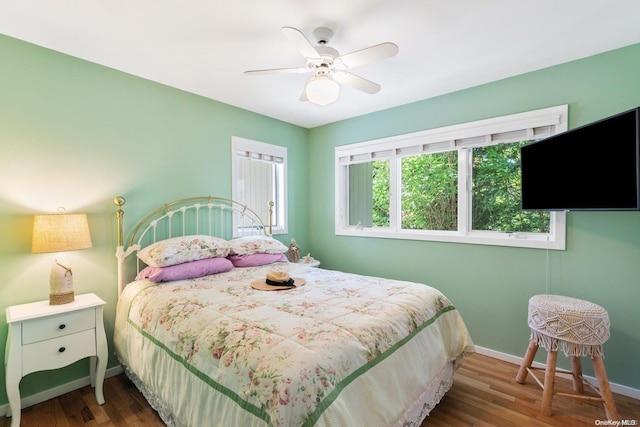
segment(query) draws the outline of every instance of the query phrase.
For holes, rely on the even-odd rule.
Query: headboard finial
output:
[[[269,201],[268,204],[268,236],[272,236],[273,216],[273,208],[275,203],[273,201]]]
[[[122,206],[127,202],[123,196],[118,196],[113,199],[113,203],[118,207],[116,211],[117,227],[117,246],[123,246],[123,238],[122,221],[124,213]]]

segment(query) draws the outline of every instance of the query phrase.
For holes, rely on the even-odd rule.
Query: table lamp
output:
[[[59,305],[74,302],[73,278],[71,266],[64,252],[69,251],[90,248],[92,244],[86,214],[70,214],[60,213],[52,214],[34,215],[34,221],[32,247],[32,253],[48,253],[57,252],[50,276],[50,290],[49,301],[50,305]]]

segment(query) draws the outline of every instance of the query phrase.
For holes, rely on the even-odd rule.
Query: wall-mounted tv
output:
[[[640,210],[640,107],[561,133],[521,147],[522,210],[561,211],[586,210],[603,211],[630,210]]]

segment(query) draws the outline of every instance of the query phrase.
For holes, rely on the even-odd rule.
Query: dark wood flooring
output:
[[[605,421],[604,409],[600,403],[555,396],[552,416],[543,416],[540,412],[542,390],[530,377],[524,386],[514,381],[518,366],[475,353],[467,359],[462,367],[455,374],[453,387],[425,420],[420,427],[455,426],[596,426]],[[162,421],[123,373],[105,380],[104,386],[105,404],[101,406],[97,405],[92,389],[88,386],[23,410],[21,427],[67,427],[82,426],[149,427],[164,426]],[[637,425],[640,421],[640,400],[615,394],[618,414],[631,425]],[[559,377],[556,381],[556,390],[571,392],[571,382]],[[10,427],[10,418],[0,418],[0,427]]]

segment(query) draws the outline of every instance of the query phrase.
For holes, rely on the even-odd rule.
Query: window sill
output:
[[[565,250],[566,246],[564,235],[555,237],[551,234],[521,233],[475,232],[471,232],[464,234],[459,232],[402,230],[398,231],[382,228],[353,228],[336,229],[335,234],[346,236],[414,240],[485,245],[557,250]]]

